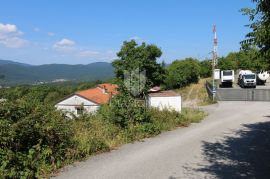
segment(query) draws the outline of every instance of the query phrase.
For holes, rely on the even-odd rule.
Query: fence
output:
[[[227,88],[217,88],[216,91],[215,95],[215,99],[218,101],[270,101],[270,89],[255,89],[247,88],[243,89]],[[206,83],[206,88],[210,97],[212,98],[213,92],[211,85],[208,83]]]

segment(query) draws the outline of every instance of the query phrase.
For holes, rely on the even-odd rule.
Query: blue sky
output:
[[[71,64],[86,64],[98,61],[105,61],[109,62],[116,57],[116,53],[121,47],[123,41],[132,39],[136,39],[139,43],[143,41],[155,44],[162,49],[163,54],[159,61],[163,60],[168,63],[176,59],[181,59],[187,57],[192,57],[203,59],[212,56],[208,53],[212,51],[212,26],[216,23],[218,36],[219,46],[218,50],[220,56],[225,55],[232,51],[237,51],[240,47],[239,43],[250,29],[243,26],[249,23],[247,17],[243,16],[239,10],[244,7],[252,7],[253,5],[250,0],[228,0],[224,1],[214,0],[115,0],[82,0],[78,1],[74,0],[46,0],[42,1],[30,0],[25,1],[17,0],[1,1],[0,14],[0,59],[12,60],[32,64],[64,63]]]

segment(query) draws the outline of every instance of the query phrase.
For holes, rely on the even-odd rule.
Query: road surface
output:
[[[91,157],[90,159],[72,166],[67,167],[55,178],[72,179],[96,178],[121,179],[138,179],[142,178],[151,179],[214,178],[270,178],[270,102],[221,102],[203,109],[209,112],[209,116],[200,123],[193,124],[187,128],[180,128],[173,131],[166,132],[154,138],[147,139],[143,142],[137,142],[133,144],[128,144],[121,147],[117,150]]]

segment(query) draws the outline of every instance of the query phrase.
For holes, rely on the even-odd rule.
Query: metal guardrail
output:
[[[206,81],[205,86],[209,97],[213,98],[213,94],[215,93],[215,89],[214,91],[213,88],[212,84],[208,81]]]
[[[214,93],[216,101],[270,101],[270,89],[258,89],[244,88],[246,89],[240,88],[218,88],[213,90],[211,84],[210,85],[207,81],[205,85],[210,99],[211,98],[212,99]]]

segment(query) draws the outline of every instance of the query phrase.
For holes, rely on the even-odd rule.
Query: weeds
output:
[[[79,160],[83,160],[92,155],[117,148],[123,144],[141,140],[145,138],[155,136],[159,134],[163,131],[171,130],[180,126],[188,126],[190,123],[199,121],[205,117],[204,113],[200,111],[192,109],[183,109],[181,113],[173,111],[160,111],[156,109],[143,108],[140,105],[136,107],[130,104],[133,110],[131,114],[136,114],[135,116],[131,116],[121,111],[113,111],[107,104],[95,115],[84,115],[73,120],[68,120],[59,112],[48,106],[32,104],[17,101],[17,103],[7,102],[1,104],[0,113],[0,125],[1,129],[0,134],[0,178],[46,178],[63,166]],[[120,116],[122,120],[112,119],[107,119],[111,117],[116,118]],[[124,125],[120,125],[119,121],[124,121]],[[134,118],[139,115],[140,120]],[[10,115],[11,110],[15,112]]]

